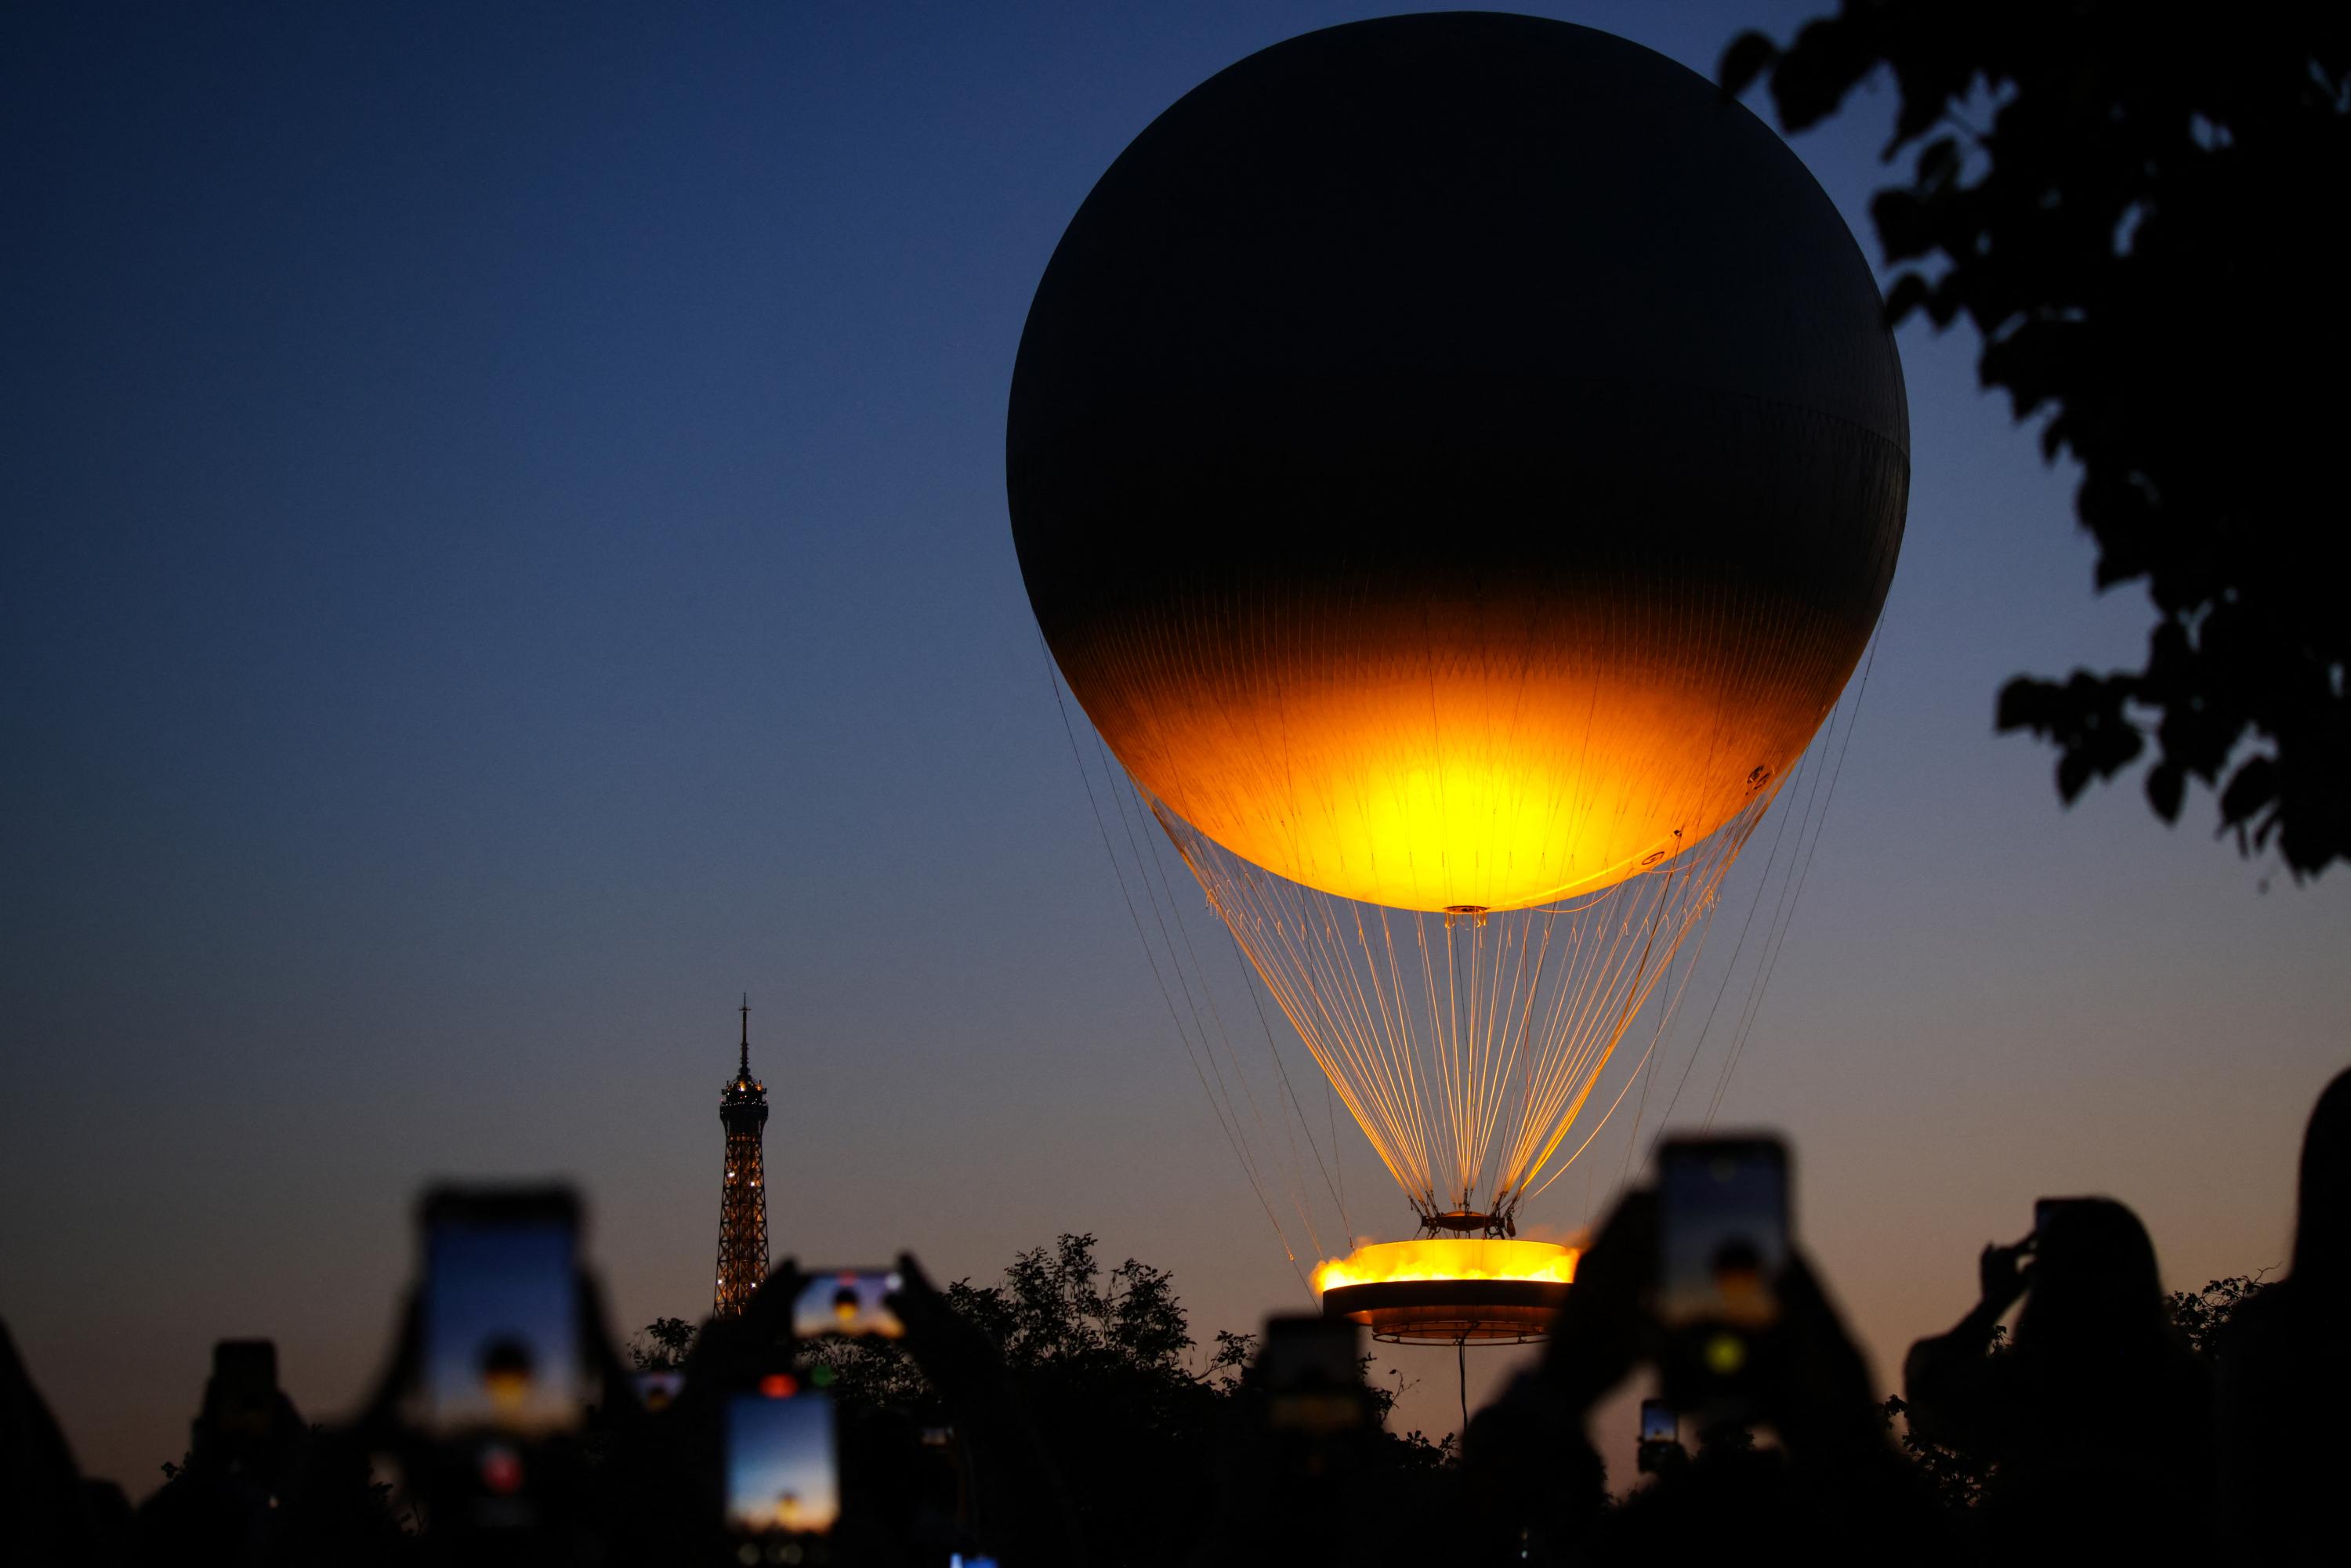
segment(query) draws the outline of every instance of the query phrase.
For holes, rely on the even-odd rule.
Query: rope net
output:
[[[1571,901],[1513,911],[1411,912],[1322,893],[1275,875],[1226,851],[1147,795],[1153,812],[1228,930],[1429,1229],[1484,1228],[1514,1235],[1516,1206],[1564,1171],[1586,1144],[1552,1164],[1616,1048],[1653,995],[1664,992],[1654,1027],[1662,1035],[1693,966],[1674,960],[1715,909],[1723,878],[1778,792],[1774,779],[1710,835],[1622,883]]]

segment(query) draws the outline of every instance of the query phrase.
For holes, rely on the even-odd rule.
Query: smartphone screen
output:
[[[658,1412],[668,1407],[684,1389],[684,1373],[677,1368],[637,1372],[633,1375],[632,1381],[641,1405],[647,1412]]]
[[[275,1428],[277,1390],[277,1360],[274,1341],[219,1341],[214,1346],[213,1374],[213,1420],[221,1432],[256,1438],[267,1438]]]
[[[1678,1424],[1677,1411],[1667,1402],[1660,1399],[1643,1400],[1640,1410],[1639,1440],[1642,1444],[1678,1442]]]
[[[1756,1330],[1774,1322],[1779,1310],[1773,1283],[1786,1262],[1788,1241],[1786,1162],[1784,1146],[1772,1138],[1668,1141],[1660,1151],[1658,1317],[1669,1329],[1704,1322]]]
[[[579,1422],[584,1400],[581,1349],[577,1323],[577,1207],[567,1193],[442,1193],[428,1197],[425,1215],[422,1382],[427,1424],[443,1434],[489,1427],[529,1436],[570,1428]]]
[[[801,1389],[794,1378],[776,1376],[764,1379],[760,1389],[729,1397],[726,1420],[726,1523],[731,1530],[744,1535],[810,1535],[830,1532],[839,1517],[839,1490],[832,1405],[825,1394]]]
[[[794,1305],[792,1328],[795,1337],[806,1339],[828,1335],[901,1337],[904,1328],[896,1315],[886,1304],[885,1298],[900,1290],[904,1281],[894,1270],[833,1270],[809,1278]]]

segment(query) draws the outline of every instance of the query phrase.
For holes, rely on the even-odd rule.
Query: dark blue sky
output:
[[[1089,820],[1011,553],[1001,486],[1004,396],[1028,299],[1067,218],[1124,142],[1189,87],[1251,49],[1376,6],[1269,5],[629,7],[290,9],[270,19],[182,8],[19,7],[0,23],[0,194],[9,217],[0,333],[0,1309],[90,1467],[144,1490],[179,1450],[214,1337],[275,1333],[297,1400],[331,1415],[371,1372],[412,1261],[407,1205],[428,1175],[568,1173],[594,1206],[591,1242],[623,1322],[707,1306],[736,993],[751,990],[779,1253],[859,1265],[912,1244],[943,1275],[984,1272],[1063,1228],[1174,1269],[1203,1333],[1300,1304],[1294,1281],[1178,1053]],[[1802,1225],[1883,1366],[1968,1304],[1974,1248],[2022,1231],[2037,1192],[2108,1189],[2142,1209],[2176,1281],[2280,1261],[2299,1122],[2345,1051],[2351,893],[2274,885],[2207,836],[2208,800],[2167,832],[2127,786],[2062,812],[2044,751],[1989,728],[2001,679],[2132,656],[2147,617],[2135,591],[2095,601],[2065,476],[1975,389],[1971,339],[1903,335],[1916,429],[1911,528],[1861,720],[1792,935],[1724,1115],[1790,1127],[1799,1145]],[[1789,32],[1812,6],[1542,6],[1635,38],[1706,72],[1742,26]],[[1794,146],[1860,226],[1888,115],[1881,95]],[[1449,1426],[1447,1368],[1405,1359],[1418,1422]],[[1569,1179],[1545,1221],[1581,1224],[1587,1199]],[[1350,1133],[1355,1191],[1377,1177]]]

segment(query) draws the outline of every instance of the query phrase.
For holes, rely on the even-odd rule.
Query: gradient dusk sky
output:
[[[413,1256],[410,1205],[429,1177],[567,1176],[590,1202],[588,1248],[622,1324],[708,1309],[721,1169],[716,1103],[747,988],[778,1256],[862,1266],[911,1247],[936,1276],[983,1275],[1065,1229],[1173,1270],[1200,1337],[1307,1303],[1183,1059],[1090,819],[1014,560],[1002,485],[1005,398],[1027,303],[1066,221],[1125,142],[1188,88],[1257,47],[1381,8],[1334,4],[702,6],[14,7],[0,23],[5,314],[0,320],[0,1312],[88,1469],[145,1493],[183,1449],[214,1338],[274,1335],[287,1391],[314,1419],[346,1410],[381,1360]],[[1833,810],[1721,1120],[1785,1128],[1796,1145],[1797,1225],[1884,1375],[1970,1303],[1977,1248],[2025,1231],[2037,1194],[2108,1191],[2139,1209],[2174,1285],[2283,1263],[2298,1132],[2313,1097],[2351,1052],[2351,880],[2300,887],[2211,838],[2209,795],[2168,831],[2129,782],[2061,810],[2046,749],[1991,732],[2002,680],[2133,658],[2151,616],[2137,589],[2096,599],[2065,473],[1976,387],[1971,335],[1901,334],[1915,425],[1910,530]],[[1745,26],[1784,36],[1826,3],[1540,7],[1638,40],[1706,74]],[[1892,106],[1884,89],[1794,145],[1863,237]],[[1559,1232],[1583,1225],[1625,1168],[1620,1140],[1530,1216]],[[1402,1351],[1412,1424],[1451,1429],[1452,1357]],[[1358,1227],[1395,1236],[1410,1217],[1343,1125]],[[1520,1353],[1473,1355],[1472,1397]]]

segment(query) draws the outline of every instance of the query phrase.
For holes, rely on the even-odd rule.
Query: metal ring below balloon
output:
[[[1557,1281],[1499,1280],[1437,1280],[1334,1286],[1323,1292],[1322,1305],[1325,1317],[1353,1322],[1370,1329],[1375,1341],[1406,1344],[1531,1343],[1544,1340],[1572,1286]]]

